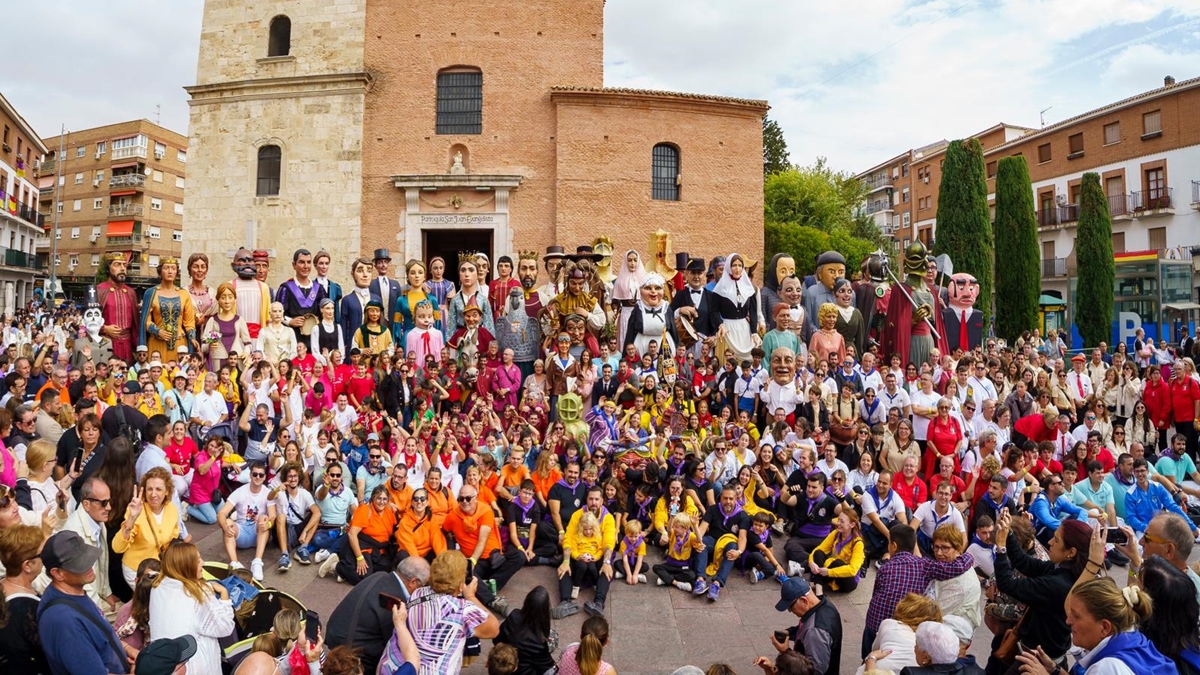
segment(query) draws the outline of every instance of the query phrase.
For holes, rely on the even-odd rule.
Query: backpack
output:
[[[142,440],[140,431],[129,423],[124,412],[124,405],[119,404],[113,407],[116,413],[118,420],[118,435],[129,440],[135,452],[139,452],[142,448]]]

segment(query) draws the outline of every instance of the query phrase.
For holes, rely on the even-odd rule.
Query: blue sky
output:
[[[957,138],[1001,122],[1036,127],[1043,108],[1047,124],[1161,85],[1165,74],[1181,80],[1200,75],[1200,0],[852,0],[833,3],[801,0],[608,0],[606,12],[606,84],[767,99],[785,132],[794,163],[807,164],[824,155],[835,168],[859,171],[908,149],[941,139]],[[27,3],[21,9],[23,26],[59,26],[56,35],[27,29],[10,33],[10,66],[3,81],[3,93],[43,136],[57,135],[61,122],[75,130],[140,117],[155,119],[158,104],[164,126],[186,133],[187,97],[182,88],[194,81],[203,0],[110,0],[104,3]]]

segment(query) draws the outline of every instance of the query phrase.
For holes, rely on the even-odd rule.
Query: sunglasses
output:
[[[378,459],[382,458],[382,454],[370,454],[369,457],[371,459]]]
[[[343,477],[341,473],[331,473],[331,472],[327,474],[330,478],[339,478]]]
[[[414,502],[424,503],[428,502],[428,498],[424,497],[413,497],[411,501]]]
[[[267,474],[264,472],[251,472],[251,477],[258,478],[265,478]]]
[[[84,501],[90,501],[95,503],[101,506],[101,508],[109,508],[112,502],[111,498],[102,500],[91,498],[84,498]]]
[[[474,494],[469,496],[459,496],[456,500],[460,503],[469,503],[475,499]]]

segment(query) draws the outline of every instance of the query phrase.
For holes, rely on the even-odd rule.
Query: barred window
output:
[[[257,196],[275,196],[279,194],[280,188],[281,158],[281,151],[279,147],[274,145],[267,145],[258,149],[257,184],[256,192]]]
[[[680,160],[678,147],[668,144],[659,144],[653,147],[652,160],[652,200],[679,201],[679,166]]]
[[[437,83],[436,133],[440,135],[469,134],[482,134],[482,72],[477,70],[455,70],[437,74]]]

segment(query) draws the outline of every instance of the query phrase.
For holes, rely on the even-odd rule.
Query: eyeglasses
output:
[[[101,508],[109,508],[112,502],[111,498],[102,500],[91,498],[84,498],[84,501],[90,501],[100,505]]]
[[[1142,539],[1151,543],[1162,545],[1169,543],[1167,540],[1157,537],[1148,533],[1144,533]]]
[[[331,472],[327,474],[327,475],[332,478],[340,478],[342,477],[342,473],[333,473]]]
[[[460,503],[468,503],[475,499],[475,495],[470,495],[468,496],[459,496],[456,500]]]
[[[426,497],[413,497],[411,501],[417,503],[424,503],[428,502],[428,498]]]
[[[264,478],[266,477],[266,473],[264,472],[251,472],[251,477],[258,478]]]
[[[1119,435],[1125,435],[1124,431],[1118,430],[1114,430],[1113,433],[1114,436]]]

